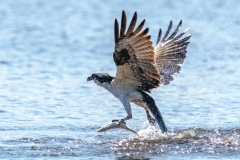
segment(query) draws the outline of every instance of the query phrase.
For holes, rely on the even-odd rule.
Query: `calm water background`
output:
[[[0,158],[9,159],[15,158],[64,159],[74,158],[79,159],[128,159],[132,158],[159,159],[205,159],[209,158],[238,159],[240,155],[240,80],[239,82],[240,72],[239,66],[240,62],[240,4],[239,0],[223,1],[181,1],[177,2],[169,1],[112,1],[108,0],[98,1],[58,0],[60,1],[26,0],[1,0],[0,5],[0,124]],[[153,91],[152,95],[161,111],[170,131],[167,137],[149,128],[145,113],[142,108],[133,105],[133,119],[128,121],[128,125],[139,132],[140,137],[135,137],[132,133],[122,130],[114,130],[101,134],[97,134],[96,130],[113,119],[124,117],[126,114],[121,103],[106,91],[92,83],[87,83],[86,78],[94,72],[101,71],[115,75],[115,65],[112,58],[112,54],[114,46],[113,37],[113,25],[115,17],[120,19],[123,8],[130,20],[135,10],[138,12],[138,24],[143,18],[147,19],[145,27],[151,27],[149,32],[155,45],[159,27],[166,30],[170,20],[173,20],[174,28],[182,18],[183,22],[182,31],[189,27],[191,28],[189,32],[192,36],[186,60],[180,73],[170,85],[161,87]]]

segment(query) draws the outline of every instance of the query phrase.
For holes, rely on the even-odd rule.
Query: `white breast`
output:
[[[105,83],[104,82],[103,87],[113,94],[116,98],[121,99],[122,96],[128,97],[126,98],[130,101],[136,99],[141,99],[142,97],[141,93],[137,90],[136,89],[135,85],[131,82],[126,82],[126,81],[123,83],[118,81],[114,81],[110,83]]]

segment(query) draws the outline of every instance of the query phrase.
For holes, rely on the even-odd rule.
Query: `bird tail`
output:
[[[147,106],[150,110],[152,114],[155,118],[155,119],[157,122],[160,128],[163,133],[166,132],[167,132],[167,128],[165,124],[161,114],[158,108],[155,103],[154,99],[146,93],[142,91],[143,101]]]

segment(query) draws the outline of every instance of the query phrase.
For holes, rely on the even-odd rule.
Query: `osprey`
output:
[[[117,70],[115,78],[106,73],[93,73],[89,78],[88,76],[87,81],[93,80],[97,85],[103,87],[114,95],[118,99],[121,101],[127,113],[127,117],[120,119],[112,120],[113,122],[117,121],[121,123],[132,118],[132,114],[130,102],[142,107],[145,109],[149,123],[154,126],[156,120],[162,132],[167,132],[167,128],[164,122],[161,114],[152,97],[145,92],[151,92],[152,89],[157,88],[162,84],[167,85],[173,80],[173,76],[180,72],[181,67],[178,65],[182,64],[186,56],[188,46],[191,35],[189,35],[184,38],[181,37],[186,33],[188,29],[178,35],[177,34],[182,24],[182,20],[178,25],[172,34],[169,36],[172,26],[172,22],[171,20],[166,33],[162,39],[161,38],[162,31],[160,27],[156,45],[154,48],[152,45],[151,37],[148,33],[149,29],[147,28],[142,31],[145,21],[145,19],[135,28],[137,20],[137,13],[135,12],[128,28],[126,32],[126,26],[127,20],[125,12],[122,10],[122,15],[120,31],[119,30],[119,25],[117,19],[115,19],[114,29],[115,45],[115,49],[113,53],[113,57]]]

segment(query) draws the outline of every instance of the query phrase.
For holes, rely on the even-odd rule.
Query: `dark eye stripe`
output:
[[[105,74],[104,73],[101,77],[97,76],[99,75],[93,74],[92,77],[97,79],[98,81],[102,83],[105,82],[111,82],[113,78],[114,77],[109,76],[111,75]]]

